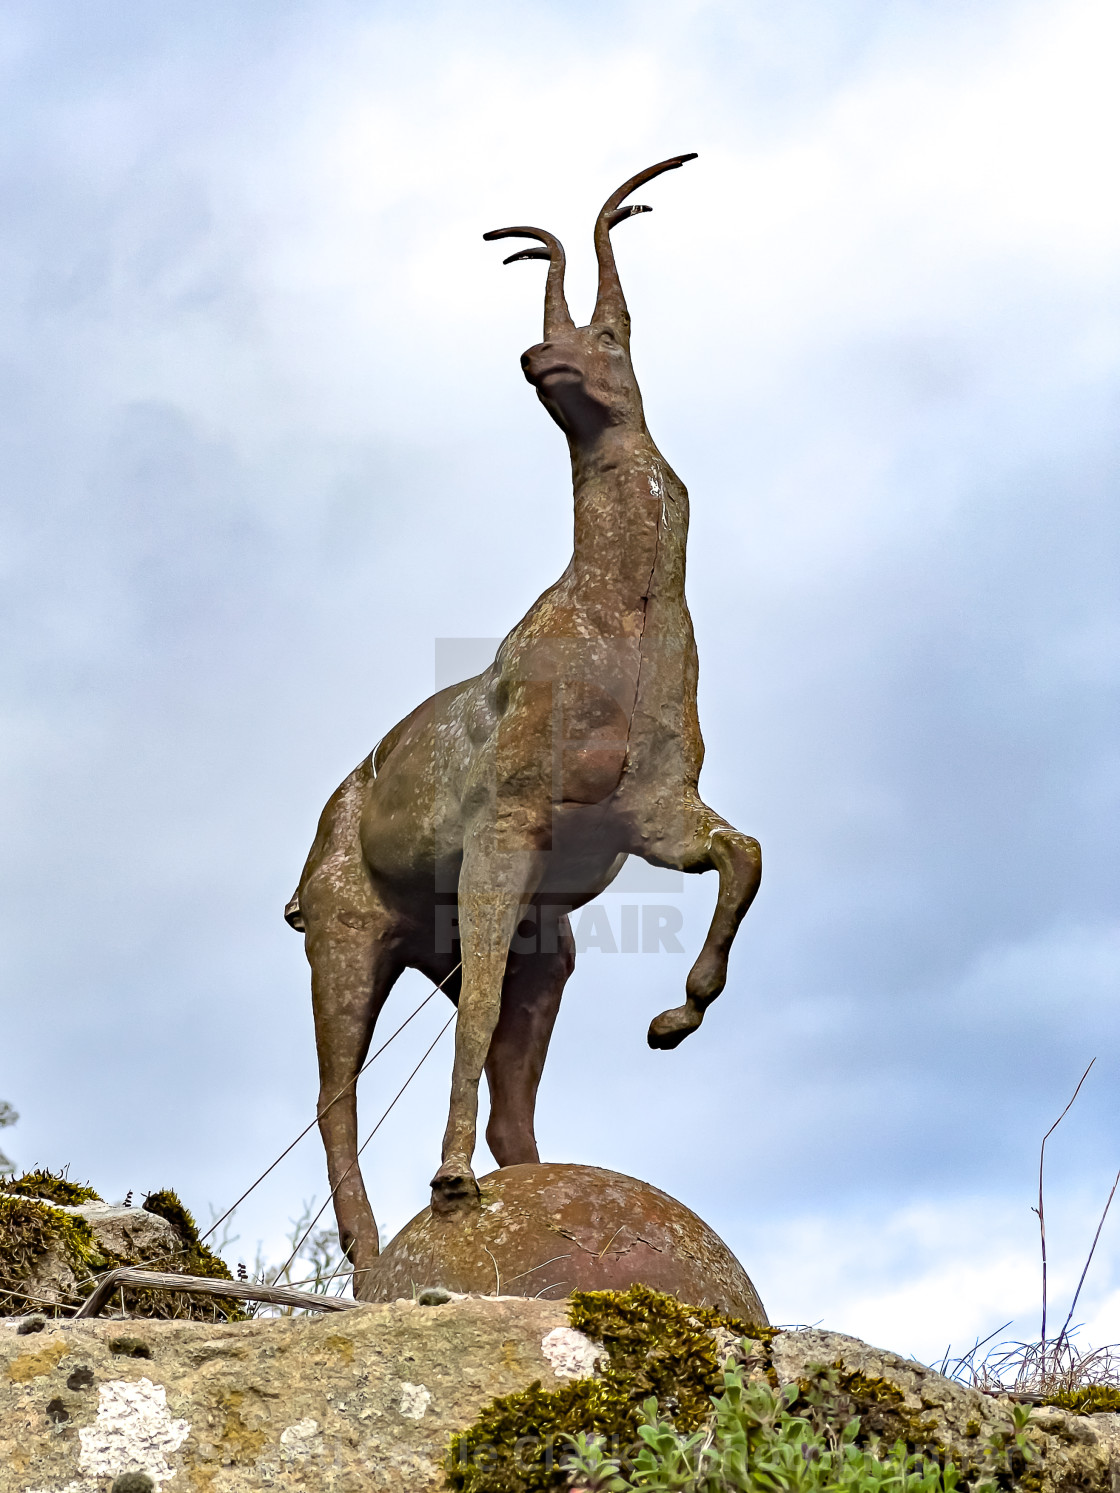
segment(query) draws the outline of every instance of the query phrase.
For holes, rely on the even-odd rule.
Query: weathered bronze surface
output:
[[[688,506],[686,490],[650,438],[629,353],[630,322],[609,236],[614,225],[646,208],[621,205],[638,186],[692,158],[681,155],[641,171],[610,196],[595,222],[598,296],[591,324],[576,328],[564,300],[564,252],[554,235],[530,226],[500,229],[485,238],[530,238],[540,244],[510,257],[548,260],[543,340],[521,356],[525,376],[568,440],[575,493],[574,554],[565,571],[506,637],[488,670],[431,697],[391,730],[329,800],[287,918],[306,933],[321,1083],[320,1118],[341,1239],[356,1268],[355,1293],[377,1257],[377,1231],[358,1167],[354,1082],[385,999],[404,967],[419,968],[459,1005],[450,1110],[431,1202],[438,1212],[477,1202],[473,1171],[479,1081],[485,1068],[492,1101],[486,1140],[502,1167],[538,1161],[533,1125],[536,1091],[574,948],[567,913],[601,894],[631,855],[684,872],[718,871],[721,889],[705,943],[687,978],[685,1003],[654,1018],[647,1037],[651,1047],[671,1049],[693,1031],[725,984],[731,942],[760,882],[760,848],[701,801],[697,784],[704,752],[696,706],[697,654],[684,588]],[[463,969],[451,930],[456,914]]]
[[[450,1291],[560,1299],[575,1290],[623,1289],[640,1282],[693,1304],[709,1306],[759,1325],[768,1325],[765,1310],[746,1272],[719,1237],[691,1211],[658,1189],[625,1175],[596,1167],[548,1163],[507,1167],[480,1178],[481,1208],[445,1213],[424,1209],[384,1249],[373,1275],[369,1300],[411,1299],[424,1287],[441,1286]]]

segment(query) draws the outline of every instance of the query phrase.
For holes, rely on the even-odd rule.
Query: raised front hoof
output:
[[[480,1198],[480,1189],[470,1168],[442,1167],[431,1182],[431,1208],[433,1213],[447,1215],[478,1205]]]
[[[648,1045],[654,1050],[671,1050],[677,1047],[687,1036],[701,1025],[703,1013],[687,1004],[662,1013],[651,1022],[647,1036]]]

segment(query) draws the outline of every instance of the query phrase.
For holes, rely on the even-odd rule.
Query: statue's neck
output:
[[[579,439],[569,435],[568,439],[572,466],[573,491],[577,499],[584,488],[591,484],[597,486],[617,479],[617,475],[644,457],[658,453],[643,422],[634,426],[606,426],[592,437]]]
[[[573,447],[574,527],[573,570],[581,589],[596,596],[606,612],[625,613],[642,605],[642,598],[648,595],[656,564],[665,559],[664,544],[684,545],[684,528],[665,524],[667,481],[674,481],[647,430],[615,430],[592,446]]]

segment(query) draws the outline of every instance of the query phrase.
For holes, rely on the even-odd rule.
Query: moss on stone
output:
[[[47,1257],[60,1254],[80,1279],[112,1264],[98,1247],[93,1231],[85,1220],[44,1203],[17,1195],[11,1197],[0,1192],[0,1315],[20,1315],[35,1307],[54,1315],[59,1315],[60,1304],[30,1296],[26,1289],[27,1283],[35,1278]]]
[[[570,1299],[569,1324],[606,1347],[610,1361],[599,1377],[580,1379],[546,1391],[539,1380],[522,1392],[493,1401],[470,1429],[454,1437],[446,1465],[449,1487],[468,1493],[544,1493],[569,1486],[558,1464],[568,1449],[568,1437],[582,1432],[602,1436],[614,1448],[630,1447],[636,1440],[643,1402],[652,1396],[680,1431],[698,1428],[711,1412],[711,1398],[722,1386],[723,1355],[714,1332],[733,1339],[754,1338],[766,1349],[776,1333],[705,1308],[693,1307],[638,1284],[625,1291],[576,1292]]]
[[[43,1200],[65,1206],[79,1206],[85,1203],[102,1201],[101,1197],[90,1185],[76,1183],[65,1176],[63,1172],[56,1173],[40,1168],[25,1172],[21,1176],[0,1180],[0,1192]]]
[[[173,1190],[164,1188],[147,1194],[142,1206],[145,1211],[161,1217],[170,1223],[186,1244],[197,1244],[199,1239],[197,1224],[192,1214],[186,1208]]]
[[[657,1417],[685,1436],[711,1423],[713,1401],[724,1389],[723,1362],[731,1349],[750,1356],[750,1374],[766,1376],[773,1392],[781,1388],[785,1414],[801,1418],[826,1440],[848,1430],[856,1446],[876,1457],[882,1447],[956,1468],[949,1482],[963,1487],[1039,1491],[1029,1480],[1032,1451],[1016,1418],[983,1442],[979,1418],[971,1417],[964,1432],[969,1441],[956,1441],[929,1406],[919,1408],[900,1386],[887,1378],[851,1369],[839,1358],[830,1364],[807,1364],[795,1385],[778,1386],[770,1351],[777,1330],[755,1327],[636,1285],[627,1292],[578,1292],[570,1299],[569,1324],[605,1346],[610,1361],[600,1374],[546,1389],[539,1380],[520,1393],[493,1400],[468,1430],[454,1437],[445,1466],[449,1487],[462,1493],[550,1493],[571,1486],[561,1466],[578,1435],[601,1439],[605,1456],[624,1459],[636,1449],[644,1402],[657,1401]]]
[[[176,1193],[168,1188],[148,1195],[143,1205],[145,1210],[162,1217],[172,1225],[182,1242],[183,1261],[175,1267],[182,1273],[224,1280],[233,1279],[228,1267],[220,1257],[201,1241],[194,1217],[184,1206]]]
[[[858,1371],[846,1371],[842,1361],[838,1360],[834,1366],[839,1373],[839,1384],[844,1392],[852,1396],[855,1401],[893,1408],[902,1404],[905,1397],[897,1386],[880,1377],[869,1377]]]
[[[858,1371],[849,1371],[841,1359],[833,1364],[836,1388],[841,1400],[840,1411],[853,1416],[859,1416],[863,1433],[877,1436],[890,1443],[901,1439],[912,1449],[924,1447],[943,1453],[945,1449],[937,1443],[938,1421],[936,1415],[925,1415],[908,1409],[905,1403],[906,1397],[896,1385],[881,1377],[868,1376]]]
[[[1079,1414],[1108,1413],[1120,1413],[1120,1387],[1110,1385],[1096,1384],[1069,1391],[1063,1391],[1044,1397],[1042,1403],[1059,1407]]]
[[[172,1189],[160,1189],[148,1195],[143,1204],[144,1210],[163,1218],[172,1225],[181,1242],[180,1253],[160,1267],[178,1273],[224,1280],[232,1279],[231,1272],[223,1260],[200,1240],[196,1221]],[[125,1294],[130,1315],[168,1319],[192,1318],[237,1321],[246,1319],[247,1314],[235,1301],[216,1297],[128,1288]]]
[[[125,1265],[216,1279],[231,1279],[227,1265],[200,1240],[195,1220],[174,1192],[167,1188],[151,1194],[144,1207],[165,1219],[173,1226],[177,1240],[175,1248],[154,1257],[151,1251],[127,1256],[102,1247],[87,1220],[62,1209],[101,1200],[93,1188],[72,1182],[60,1174],[39,1170],[26,1173],[0,1190],[0,1316],[21,1315],[38,1308],[53,1316],[69,1316],[94,1289],[98,1275]],[[125,1287],[124,1304],[129,1316],[154,1319],[245,1320],[246,1314],[238,1303],[217,1297]],[[67,1280],[66,1266],[76,1282],[68,1299],[46,1299],[34,1289],[52,1258],[62,1268],[62,1280]],[[40,1201],[46,1193],[52,1201]]]

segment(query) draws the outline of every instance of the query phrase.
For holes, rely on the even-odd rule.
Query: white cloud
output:
[[[908,1203],[875,1215],[865,1212],[808,1213],[745,1232],[739,1248],[774,1322],[817,1322],[928,1362],[937,1362],[948,1347],[955,1357],[994,1333],[994,1341],[1032,1341],[1040,1330],[1041,1272],[1037,1223],[1025,1195],[1017,1206],[982,1195]],[[1047,1209],[1051,1232],[1048,1289],[1048,1335],[1055,1335],[1066,1319],[1107,1193],[1096,1200],[1054,1192]],[[1078,1344],[1100,1346],[1120,1340],[1120,1294],[1113,1285],[1106,1238],[1086,1278],[1075,1319]]]

